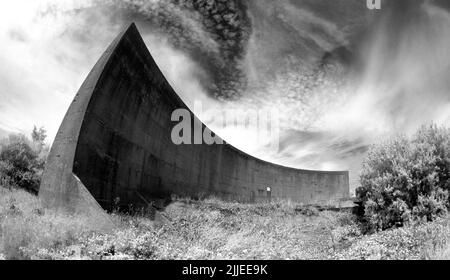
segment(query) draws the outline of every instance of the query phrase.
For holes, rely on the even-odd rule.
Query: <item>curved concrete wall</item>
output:
[[[173,90],[155,63],[137,30],[133,24],[114,41],[96,64],[77,94],[66,115],[53,144],[41,185],[40,196],[47,207],[80,208],[75,206],[86,188],[103,208],[109,208],[118,196],[121,204],[139,204],[147,198],[162,197],[171,194],[194,196],[205,194],[214,194],[223,198],[244,201],[267,200],[266,188],[271,187],[271,198],[289,199],[300,202],[321,204],[349,196],[348,172],[324,172],[293,169],[269,163],[250,156],[229,145],[174,145],[171,140],[171,130],[176,123],[171,122],[171,114],[176,109],[187,107]],[[77,177],[83,184],[75,183]]]

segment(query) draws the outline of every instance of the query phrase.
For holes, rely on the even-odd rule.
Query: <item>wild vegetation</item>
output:
[[[44,143],[45,131],[36,129],[31,141],[22,136],[14,136],[2,142],[0,154],[1,164],[8,167],[0,170],[0,259],[338,259],[450,259],[450,220],[447,215],[449,179],[449,130],[432,126],[421,128],[413,138],[398,137],[372,147],[364,164],[361,176],[361,188],[356,192],[363,205],[359,216],[346,212],[320,211],[315,208],[299,205],[285,201],[259,204],[241,204],[210,198],[199,201],[176,197],[154,220],[145,212],[129,214],[114,212],[109,215],[118,227],[110,232],[93,232],[82,218],[42,209],[35,194],[47,149]]]
[[[360,178],[361,187],[357,189],[357,196],[363,203],[364,211],[363,222],[367,230],[371,232],[401,226],[419,220],[431,221],[446,215],[449,207],[450,173],[450,129],[433,125],[421,127],[413,137],[398,136],[376,145],[371,148],[363,165],[362,172]]]
[[[160,214],[164,217],[153,221],[147,216],[139,214],[129,215],[118,213],[110,214],[117,227],[113,232],[101,233],[90,231],[81,217],[70,217],[40,208],[37,197],[23,190],[0,188],[0,258],[11,259],[418,259],[449,258],[448,243],[450,236],[448,220],[440,219],[433,222],[416,224],[363,236],[354,215],[348,213],[324,211],[320,212],[315,209],[308,209],[289,203],[243,204],[225,202],[212,198],[201,201],[194,201],[187,199],[177,199]]]
[[[7,139],[3,139],[0,143],[0,183],[5,186],[24,189],[35,194],[38,193],[41,175],[43,171],[47,152],[49,147],[45,145],[46,132],[44,128],[37,129],[35,126],[32,133],[32,140],[29,140],[25,135],[19,134],[12,134]]]

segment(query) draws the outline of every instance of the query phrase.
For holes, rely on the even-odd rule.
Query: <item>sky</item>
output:
[[[197,1],[198,5],[191,0],[170,1],[106,0],[71,1],[67,0],[1,0],[0,5],[0,136],[10,132],[29,134],[34,125],[46,127],[50,144],[73,97],[98,58],[117,34],[131,22],[136,22],[153,57],[177,93],[192,107],[195,101],[202,101],[204,113],[202,120],[228,142],[246,152],[265,160],[297,168],[329,170],[351,170],[352,185],[356,183],[361,162],[370,145],[397,133],[411,134],[421,125],[433,122],[450,127],[450,13],[447,1],[405,0],[384,0],[380,11],[366,9],[365,0],[271,0],[226,1]],[[278,109],[280,120],[279,150],[265,150],[266,141],[261,141],[257,132],[249,131],[242,127],[222,128],[214,117],[216,111],[245,110],[250,109],[261,110]]]

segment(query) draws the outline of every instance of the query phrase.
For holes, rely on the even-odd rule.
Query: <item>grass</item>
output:
[[[76,242],[80,236],[88,231],[82,218],[80,217],[70,217],[41,209],[37,197],[23,190],[8,189],[0,187],[0,253],[4,259],[27,259],[43,248],[47,248],[51,250],[58,250]]]
[[[0,259],[257,259],[448,259],[450,255],[448,244],[450,235],[448,219],[363,236],[352,214],[326,211],[320,212],[312,208],[306,209],[291,203],[281,202],[266,204],[243,204],[224,202],[214,198],[197,201],[186,199],[177,199],[160,214],[165,218],[153,221],[143,214],[128,215],[116,213],[110,215],[118,226],[112,233],[100,234],[89,230],[84,224],[82,217],[71,217],[40,209],[38,198],[24,191],[0,187]]]
[[[448,253],[450,233],[450,229],[449,218],[437,220],[429,223],[423,223],[411,226],[382,231],[375,234],[361,236],[346,244],[343,249],[330,252],[331,258],[340,259],[356,259],[375,260],[379,259],[390,260],[409,260],[432,259],[443,259],[448,258]]]

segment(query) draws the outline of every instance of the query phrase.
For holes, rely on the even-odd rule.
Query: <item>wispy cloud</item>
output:
[[[45,126],[49,131],[49,136],[53,138],[71,99],[92,65],[101,53],[104,44],[110,40],[109,32],[98,32],[98,25],[103,17],[90,18],[85,14],[77,14],[75,10],[88,4],[81,1],[30,1],[20,0],[3,2],[0,12],[0,76],[0,126],[8,130],[26,132],[30,131],[34,124]]]

